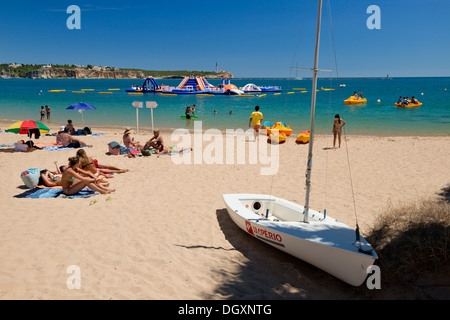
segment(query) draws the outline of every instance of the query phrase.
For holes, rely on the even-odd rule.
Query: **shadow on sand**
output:
[[[218,288],[215,293],[229,299],[267,299],[276,300],[281,299],[285,300],[298,299],[337,299],[356,298],[358,290],[344,283],[315,267],[259,241],[242,230],[231,220],[226,209],[217,209],[216,214],[219,225],[227,241],[246,258],[245,262],[239,261],[239,271],[228,277],[227,281]]]

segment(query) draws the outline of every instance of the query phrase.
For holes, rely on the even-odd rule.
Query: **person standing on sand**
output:
[[[339,149],[341,145],[341,141],[342,127],[347,123],[342,119],[340,118],[339,114],[336,114],[334,119],[333,128],[332,130],[334,138],[333,143],[333,149],[335,149],[336,139],[337,137],[339,140]]]
[[[251,126],[253,122],[253,128],[255,132],[255,134],[254,136],[256,141],[257,134],[258,136],[261,125],[261,123],[263,119],[263,114],[259,111],[261,107],[257,106],[255,108],[255,112],[252,113],[250,117],[249,125],[249,129]]]

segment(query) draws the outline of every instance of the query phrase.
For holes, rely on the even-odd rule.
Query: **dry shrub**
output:
[[[450,206],[447,201],[423,200],[414,204],[398,208],[389,207],[384,213],[379,216],[374,226],[366,238],[372,245],[379,256],[377,263],[380,267],[383,280],[395,282],[402,281],[412,282],[436,272],[450,270],[450,248],[449,244],[450,236]]]

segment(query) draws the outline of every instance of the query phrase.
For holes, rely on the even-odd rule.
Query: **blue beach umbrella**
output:
[[[86,103],[81,102],[72,105],[65,109],[68,110],[77,110],[81,113],[82,117],[82,120],[84,124],[83,110],[96,110],[96,108],[95,107],[91,105]]]

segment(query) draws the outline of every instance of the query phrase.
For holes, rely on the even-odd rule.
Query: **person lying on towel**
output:
[[[88,145],[82,141],[72,137],[69,133],[69,129],[67,126],[62,133],[59,133],[57,139],[59,138],[59,139],[64,147],[69,148],[78,148],[86,146],[88,147],[92,147],[92,145]]]

